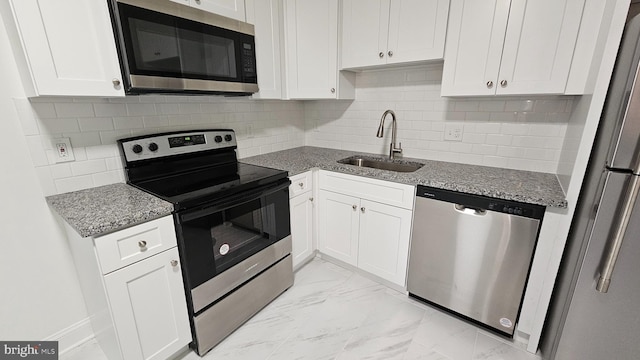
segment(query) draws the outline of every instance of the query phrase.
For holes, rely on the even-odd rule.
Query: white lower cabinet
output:
[[[109,359],[128,360],[154,360],[167,359],[187,346],[192,341],[180,263],[172,216],[162,218],[94,238],[83,238],[67,226],[72,252],[96,339]],[[107,262],[113,264],[120,260],[121,264],[119,268],[112,270],[100,265]],[[110,246],[119,251],[105,251]],[[132,251],[131,243],[135,245],[137,251]],[[125,260],[133,257],[137,261],[133,262]]]
[[[404,286],[406,274],[412,215],[412,211],[366,200],[362,200],[360,206],[360,212],[358,258],[358,267],[364,270],[396,284]]]
[[[292,246],[292,258],[294,270],[298,268],[313,257],[315,250],[313,245],[314,217],[314,206],[315,200],[313,195],[312,176],[312,171],[308,172],[291,177],[292,184],[290,188],[290,210],[291,224]]]
[[[319,185],[318,250],[322,253],[368,272],[401,287],[405,286],[412,216],[413,201],[409,202],[408,196],[414,197],[414,190],[412,186],[343,174],[321,171]],[[390,203],[400,205],[393,207]]]

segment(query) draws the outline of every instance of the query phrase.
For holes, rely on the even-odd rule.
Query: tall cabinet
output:
[[[584,6],[585,0],[512,0],[508,1],[488,0],[451,0],[450,13],[443,71],[442,88],[442,96],[508,95],[515,94],[560,94],[564,93],[571,66]]]

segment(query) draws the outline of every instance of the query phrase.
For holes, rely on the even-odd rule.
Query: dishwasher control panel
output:
[[[485,196],[470,194],[418,185],[417,188],[417,197],[428,198],[453,203],[462,206],[482,210],[488,210],[513,215],[537,219],[541,219],[545,210],[544,206],[494,198]]]

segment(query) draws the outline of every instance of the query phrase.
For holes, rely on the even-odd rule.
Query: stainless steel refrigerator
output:
[[[640,201],[637,196],[640,185],[640,52],[640,17],[636,16],[627,23],[592,154],[566,247],[541,343],[541,351],[544,359],[570,360],[640,359]]]

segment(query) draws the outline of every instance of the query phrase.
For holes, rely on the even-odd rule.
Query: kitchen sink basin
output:
[[[397,161],[380,159],[360,157],[351,157],[343,159],[337,161],[338,163],[358,166],[359,167],[364,167],[399,172],[413,172],[421,168],[425,164],[414,162],[403,161],[401,162]]]

